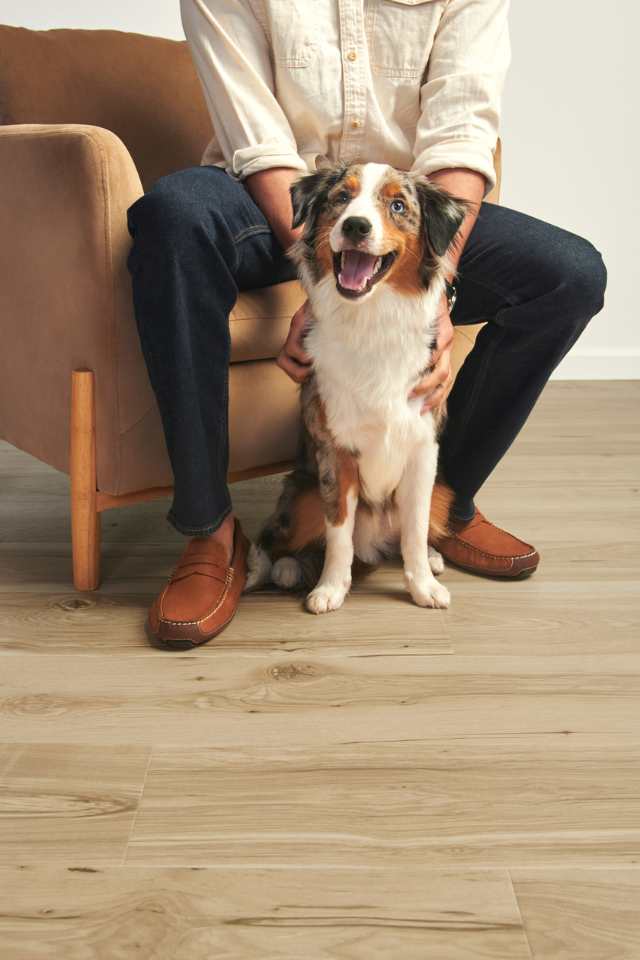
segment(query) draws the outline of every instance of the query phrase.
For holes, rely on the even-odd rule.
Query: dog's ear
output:
[[[443,257],[451,245],[466,215],[470,205],[467,201],[454,197],[443,189],[422,177],[416,180],[416,188],[421,210],[422,224],[425,236],[429,246],[436,255]]]
[[[292,227],[297,228],[308,219],[313,206],[320,203],[325,199],[330,188],[340,179],[344,172],[344,165],[336,168],[325,168],[299,178],[291,185],[290,189],[293,211]]]

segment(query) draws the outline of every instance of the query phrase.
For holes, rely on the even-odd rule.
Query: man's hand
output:
[[[307,299],[293,316],[287,338],[277,358],[277,363],[291,379],[298,383],[302,383],[312,372],[312,358],[304,351],[303,340],[312,318],[311,309]]]
[[[438,322],[438,332],[436,346],[432,359],[432,366],[428,374],[410,393],[410,397],[423,396],[423,402],[420,413],[424,414],[440,404],[447,394],[452,380],[451,363],[451,350],[453,342],[454,330],[449,313],[446,297],[443,297]]]

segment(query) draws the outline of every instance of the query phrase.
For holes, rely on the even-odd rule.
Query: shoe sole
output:
[[[236,611],[235,610],[231,617],[220,626],[216,631],[200,641],[196,642],[192,641],[187,638],[164,638],[159,635],[154,633],[148,620],[145,623],[145,633],[151,645],[157,649],[173,651],[182,651],[196,649],[206,644],[217,637],[230,623],[233,619]]]
[[[502,574],[482,571],[477,568],[450,561],[444,556],[445,563],[450,566],[486,579],[501,580],[524,580],[531,576],[538,568],[538,564],[532,567],[524,568],[517,573],[513,574],[506,573]]]

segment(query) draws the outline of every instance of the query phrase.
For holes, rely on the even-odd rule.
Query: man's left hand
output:
[[[432,365],[427,375],[410,393],[410,398],[420,396],[424,397],[421,411],[423,415],[439,405],[447,395],[453,378],[451,368],[451,352],[454,334],[454,329],[449,312],[446,297],[443,297],[438,322],[438,332],[435,350],[432,356]]]

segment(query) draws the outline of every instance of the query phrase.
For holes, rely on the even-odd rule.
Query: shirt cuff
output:
[[[298,170],[302,173],[308,173],[308,166],[299,155],[289,149],[287,143],[267,144],[263,143],[235,151],[230,164],[226,168],[227,172],[232,176],[240,180],[261,171],[277,167],[284,167]]]
[[[423,150],[414,161],[410,172],[427,175],[442,169],[451,168],[462,168],[476,171],[485,177],[484,197],[494,188],[497,179],[494,164],[493,153],[484,142],[472,139],[453,139],[440,142]]]

